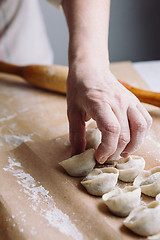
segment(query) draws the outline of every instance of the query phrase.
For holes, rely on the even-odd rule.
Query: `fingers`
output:
[[[72,155],[75,155],[80,153],[84,151],[85,149],[86,144],[85,137],[85,121],[83,119],[82,115],[77,111],[68,111],[69,129],[70,136],[70,140],[72,151]]]
[[[102,133],[102,139],[101,143],[98,148],[95,155],[96,158],[99,163],[104,163],[108,158],[110,156],[116,151],[119,137],[120,131],[120,126],[118,121],[110,106],[107,103],[107,105],[94,108],[92,112],[91,113],[92,118],[97,121],[97,125],[99,129]]]
[[[138,104],[137,107],[138,109],[141,113],[145,119],[147,124],[147,128],[146,135],[147,135],[151,127],[152,123],[152,119],[150,115],[146,109],[144,108],[142,104]]]
[[[119,110],[115,113],[118,120],[121,128],[120,132],[119,137],[117,148],[113,155],[112,155],[107,159],[110,160],[114,160],[119,159],[121,154],[126,147],[127,145],[130,141],[130,132],[128,120],[127,115],[125,111],[121,111],[121,113]],[[125,154],[125,157],[127,157],[127,154]]]
[[[68,114],[70,133],[70,139],[72,150],[72,155],[78,154],[84,151],[86,146],[85,135],[85,122],[92,117],[97,123],[98,128],[102,133],[102,138],[101,143],[96,151],[95,155],[97,162],[102,164],[109,159],[119,159],[120,155],[123,157],[126,157],[136,151],[141,145],[151,125],[152,121],[150,116],[143,106],[139,102],[137,105],[137,102],[129,106],[130,107],[124,105],[122,108],[117,108],[117,104],[114,104],[114,109],[110,104],[103,101],[103,103],[99,101],[92,101],[91,104],[87,104],[84,111],[87,114],[83,114],[83,112],[78,109],[74,108],[74,111],[69,109]]]
[[[98,107],[97,110],[95,119],[99,128],[102,133],[102,141],[98,148],[96,152],[96,158],[99,163],[103,163],[108,160],[113,159],[119,159],[121,154],[122,157],[126,157],[130,154],[136,151],[141,145],[151,125],[151,117],[143,107],[139,106],[129,107],[127,112],[121,110],[114,112],[109,105],[104,107],[102,113]]]
[[[123,153],[127,153],[130,154],[134,152],[140,147],[143,142],[145,137],[148,130],[149,125],[151,124],[147,114],[145,113],[144,115],[144,112],[141,107],[141,111],[136,107],[129,107],[128,110],[128,117],[130,128],[130,133],[131,139],[130,141],[124,150]]]

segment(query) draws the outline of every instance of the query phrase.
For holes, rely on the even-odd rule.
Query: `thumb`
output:
[[[70,140],[72,151],[72,156],[78,154],[79,154],[84,151],[86,146],[85,133],[85,123],[84,119],[81,114],[80,112],[76,111],[72,112],[71,111],[68,115],[69,125],[69,130]]]

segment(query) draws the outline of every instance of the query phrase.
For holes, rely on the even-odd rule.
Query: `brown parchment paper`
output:
[[[4,115],[1,115],[1,138],[5,135],[27,136],[36,131],[36,137],[31,136],[30,142],[23,143],[18,147],[16,147],[14,141],[5,142],[3,137],[2,139],[0,157],[0,239],[12,239],[16,240],[25,239],[52,239],[59,240],[64,239],[88,240],[92,239],[96,240],[129,239],[145,239],[137,236],[122,226],[123,218],[119,218],[111,214],[103,203],[100,197],[94,197],[87,194],[85,190],[80,184],[81,178],[73,178],[67,175],[63,169],[57,164],[62,160],[70,156],[70,147],[68,139],[68,130],[67,126],[65,97],[53,94],[32,88],[28,84],[20,82],[16,79],[16,85],[14,81],[3,77],[3,81],[0,81],[4,94],[0,96],[0,103]],[[160,157],[160,142],[159,138],[160,132],[160,110],[155,107],[145,105],[153,117],[153,125],[149,134],[140,150],[136,154],[143,156],[146,161],[146,169],[159,165]],[[113,72],[124,81],[126,75],[135,86],[139,86],[140,81],[144,88],[148,88],[140,78],[129,63],[112,64]],[[154,199],[142,195],[142,201],[148,202]],[[17,112],[24,108],[27,107],[26,111]],[[127,184],[117,183],[123,187]],[[15,117],[10,114],[18,113]],[[6,153],[5,149],[12,149]],[[10,103],[7,102],[7,94]],[[10,126],[16,126],[14,129]],[[11,129],[15,132],[8,131]]]

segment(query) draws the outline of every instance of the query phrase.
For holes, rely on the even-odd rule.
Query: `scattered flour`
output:
[[[36,232],[34,227],[32,227],[31,232],[32,235],[36,235],[38,233]]]
[[[17,124],[14,122],[10,124],[9,127],[11,129],[7,129],[11,131],[15,129]]]
[[[2,139],[4,142],[13,144],[14,147],[15,145],[15,147],[20,145],[20,144],[24,142],[33,141],[31,138],[34,134],[35,133],[32,133],[26,136],[24,135],[14,135],[6,134],[2,135]]]
[[[2,122],[10,120],[16,117],[17,115],[15,112],[14,114],[1,118],[0,117],[0,122]]]
[[[156,145],[156,146],[160,151],[160,143],[155,140],[154,139],[152,136],[148,135],[146,138]]]
[[[64,144],[66,146],[70,146],[70,143],[65,141]]]
[[[23,108],[17,111],[19,112],[15,113],[14,113],[10,115],[4,116],[6,117],[1,117],[0,119],[0,123],[6,121],[8,121],[15,118],[18,114],[25,112],[26,112],[30,109],[26,108]],[[2,113],[6,115],[8,112],[3,111],[5,112]]]
[[[45,189],[41,184],[40,186],[40,182],[36,182],[34,178],[28,173],[25,172],[22,168],[21,163],[16,161],[16,159],[9,157],[8,158],[8,163],[9,163],[7,167],[3,168],[4,171],[11,172],[17,179],[18,184],[22,186],[23,188],[21,189],[28,197],[32,202],[32,206],[31,204],[32,209],[42,216],[43,218],[47,220],[49,225],[56,228],[62,233],[72,237],[73,239],[78,240],[82,240],[83,238],[82,234],[80,233],[74,223],[72,223],[68,216],[59,209],[57,208],[52,196],[49,195],[49,191]],[[35,229],[32,229],[31,233],[35,233]],[[41,206],[47,202],[47,206]]]
[[[61,141],[61,139],[62,138],[58,137],[54,140],[57,142]]]
[[[147,139],[156,147],[152,149],[151,149],[148,151],[146,152],[149,154],[153,154],[154,152],[154,155],[156,150],[156,153],[155,160],[159,162],[160,162],[160,142],[158,142],[155,138],[154,134],[151,130],[150,133],[146,138]]]

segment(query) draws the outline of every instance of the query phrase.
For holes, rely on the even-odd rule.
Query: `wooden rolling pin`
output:
[[[66,81],[68,73],[68,67],[55,65],[48,66],[42,65],[37,65],[19,66],[10,64],[0,61],[0,72],[5,73],[7,73],[17,75],[21,77],[27,81],[35,86],[45,89],[65,94],[66,92]],[[148,91],[133,87],[130,85],[124,82],[119,80],[119,82],[135,95],[140,101],[146,103],[154,105],[160,107],[160,93],[152,92],[153,91]]]

